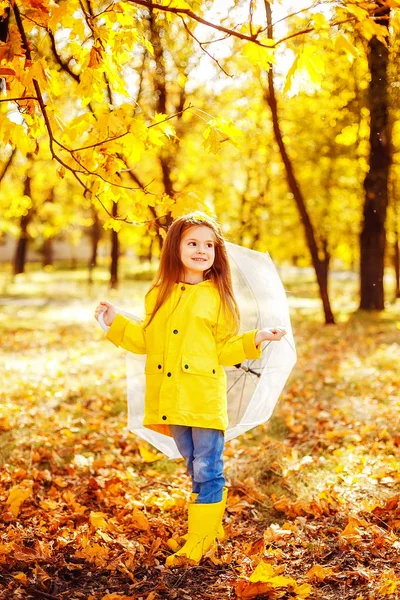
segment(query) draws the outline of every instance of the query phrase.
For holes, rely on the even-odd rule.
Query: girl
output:
[[[222,522],[227,496],[223,471],[224,432],[227,427],[226,375],[223,366],[235,365],[247,359],[258,359],[261,355],[261,342],[268,340],[279,341],[287,332],[282,328],[255,330],[238,335],[239,323],[239,311],[233,294],[229,262],[220,227],[215,220],[201,213],[194,213],[177,218],[170,227],[165,239],[155,280],[145,298],[146,315],[142,324],[134,323],[116,312],[115,306],[106,301],[100,302],[95,311],[96,318],[102,313],[106,325],[111,326],[106,337],[113,343],[135,353],[147,354],[144,426],[173,437],[180,452],[185,459],[188,472],[191,476],[193,493],[188,508],[188,532],[184,546],[166,560],[168,566],[180,565],[188,559],[198,565],[203,555],[214,545],[216,540],[224,537]]]

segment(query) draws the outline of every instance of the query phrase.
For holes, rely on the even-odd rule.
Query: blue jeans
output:
[[[223,490],[225,483],[225,479],[223,475],[223,464],[224,432],[220,430],[204,428],[175,425],[170,425],[170,431],[179,451],[185,459],[188,472],[192,479],[192,491],[198,494],[196,503],[206,504],[220,502],[222,499]]]

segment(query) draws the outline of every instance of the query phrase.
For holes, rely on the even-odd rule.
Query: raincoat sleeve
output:
[[[117,314],[106,336],[114,345],[119,346],[127,350],[136,354],[147,354],[146,342],[144,332],[144,321],[136,322],[137,321],[132,321],[120,314]],[[151,313],[150,301],[147,295],[146,298],[145,303],[146,317]]]
[[[120,346],[129,351],[138,354],[146,354],[146,346],[143,328],[143,322],[134,322],[120,314],[117,314],[106,336],[115,346]]]
[[[257,359],[261,357],[262,352],[261,345],[255,346],[255,336],[258,331],[258,329],[248,331],[236,336],[227,336],[227,324],[223,318],[218,323],[216,330],[216,340],[219,363],[223,366],[230,366],[238,364],[248,359]]]

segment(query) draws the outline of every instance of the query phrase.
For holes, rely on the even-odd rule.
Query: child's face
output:
[[[215,257],[215,237],[213,232],[208,226],[193,226],[184,232],[180,244],[180,257],[185,270],[184,277],[197,279],[201,281],[203,278],[203,273],[213,265]]]

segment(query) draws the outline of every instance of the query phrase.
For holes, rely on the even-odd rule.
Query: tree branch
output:
[[[145,0],[128,0],[128,2],[142,6],[149,9],[154,9],[175,14],[180,16],[185,15],[194,20],[208,27],[225,33],[243,40],[251,41],[262,47],[270,48],[271,46],[264,44],[257,39],[257,34],[253,36],[244,34],[217,24],[211,22],[204,19],[189,9],[168,6]]]
[[[309,27],[307,28],[275,41],[270,38],[267,44],[260,41],[259,37],[265,30],[265,28],[258,30],[254,35],[248,35],[226,27],[211,22],[204,19],[189,9],[168,6],[145,0],[127,0],[127,1],[149,9],[154,9],[175,14],[181,17],[186,16],[210,28],[226,33],[227,35],[251,42],[259,46],[270,49],[276,47],[291,38],[301,35],[309,33],[315,30],[315,27]],[[350,18],[330,24],[331,28],[341,24],[358,20],[354,15]],[[315,2],[310,8],[312,8],[319,3]]]
[[[58,52],[56,45],[54,36],[50,29],[46,29],[49,36],[54,57],[58,65],[64,70],[78,83],[80,82],[80,77],[72,71],[69,65],[69,61],[65,62],[61,59],[61,57]]]
[[[34,100],[38,101],[38,98],[35,96],[24,96],[26,97],[12,98],[4,98],[0,99],[0,102],[10,102],[12,101],[17,102],[27,100]]]
[[[186,23],[185,19],[180,15],[179,15],[186,31],[196,42],[199,46],[202,51],[206,54],[216,63],[218,67],[223,73],[229,77],[232,77],[221,65],[217,59],[211,55],[211,53],[206,50],[203,46],[203,43],[198,40],[198,39],[190,29]]]

